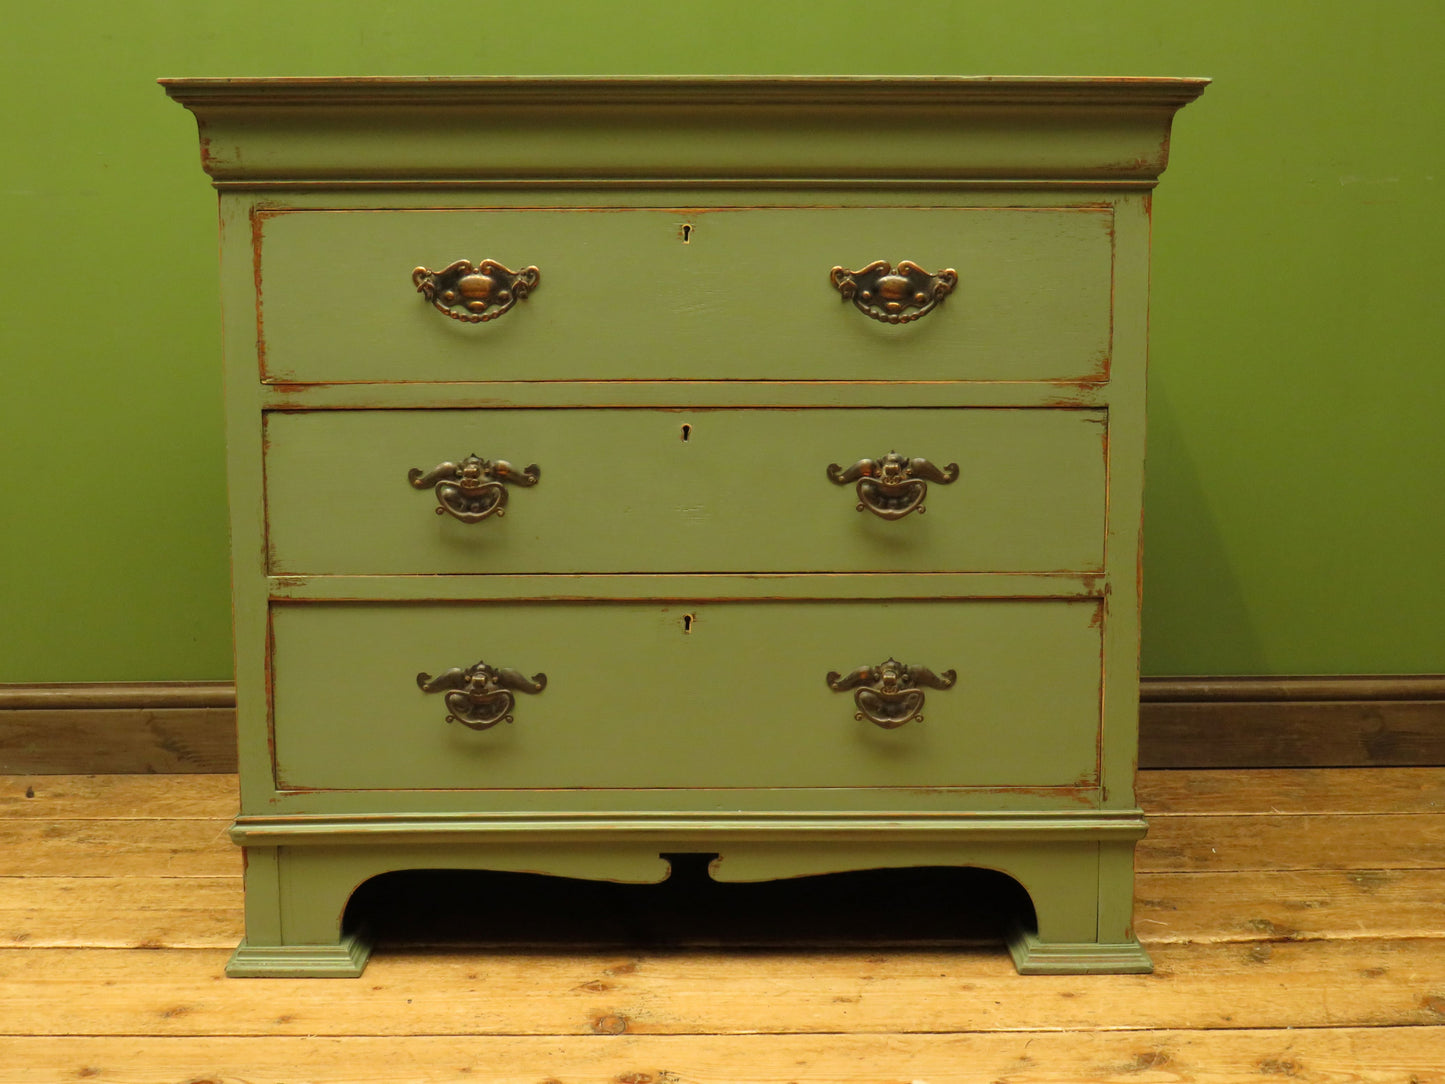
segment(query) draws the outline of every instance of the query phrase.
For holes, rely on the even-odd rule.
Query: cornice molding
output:
[[[366,105],[485,106],[496,108],[645,107],[684,110],[742,107],[790,109],[808,107],[876,109],[913,107],[966,108],[985,105],[1075,107],[1119,106],[1179,108],[1198,97],[1211,80],[1201,78],[1093,77],[848,76],[673,76],[639,77],[600,76],[592,77],[293,77],[163,78],[158,81],[170,96],[187,107]]]
[[[1205,90],[1207,79],[959,77],[676,77],[498,78],[233,78],[160,80],[165,92],[197,115],[204,168],[219,187],[482,185],[534,186],[667,185],[678,187],[807,186],[818,178],[865,188],[875,185],[986,184],[996,186],[1152,184],[1166,166],[1172,114]]]

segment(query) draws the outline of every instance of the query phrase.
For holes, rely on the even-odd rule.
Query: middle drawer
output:
[[[687,410],[372,410],[269,413],[265,424],[269,572],[274,574],[627,573],[870,571],[1101,572],[1106,514],[1107,410],[958,408]],[[460,483],[442,464],[465,468],[472,457],[511,464],[510,478],[472,463],[473,485]]]

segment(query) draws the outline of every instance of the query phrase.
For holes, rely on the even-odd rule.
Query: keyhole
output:
[[[683,632],[686,634],[690,633],[696,620],[696,615],[688,613],[682,616],[682,622]]]
[[[693,225],[686,223],[681,226],[681,235],[682,243],[686,244],[690,243],[690,235],[693,229]]]
[[[692,428],[691,424],[684,423],[681,427],[681,438],[683,442],[689,441]]]

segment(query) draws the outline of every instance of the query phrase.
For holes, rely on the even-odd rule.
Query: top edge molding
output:
[[[846,184],[1152,184],[1167,165],[1170,126],[1175,112],[1203,92],[1207,79],[1044,77],[713,77],[413,78],[220,78],[159,80],[166,93],[196,115],[204,168],[218,186],[363,185],[383,188],[422,183],[549,185],[626,184]]]
[[[756,107],[920,105],[947,106],[1005,105],[1144,106],[1179,108],[1198,97],[1211,80],[1200,78],[1100,77],[822,76],[660,76],[656,77],[290,77],[168,78],[157,80],[171,97],[190,108],[220,105],[320,106],[325,105],[463,105],[490,104],[599,107],[652,105],[666,107],[750,106]]]

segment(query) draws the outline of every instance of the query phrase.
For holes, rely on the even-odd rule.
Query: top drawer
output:
[[[257,211],[259,351],[262,379],[269,382],[477,381],[683,379],[998,381],[1102,381],[1108,378],[1112,326],[1113,214],[1106,206],[1070,208],[846,208]],[[446,318],[413,287],[413,268],[440,270],[459,260],[493,260],[514,271],[535,265],[541,278],[532,294],[498,319],[473,324]],[[856,271],[877,260],[916,263],[929,272],[956,269],[959,283],[942,303],[915,322],[893,325],[871,319],[842,297],[829,276],[835,265]]]

